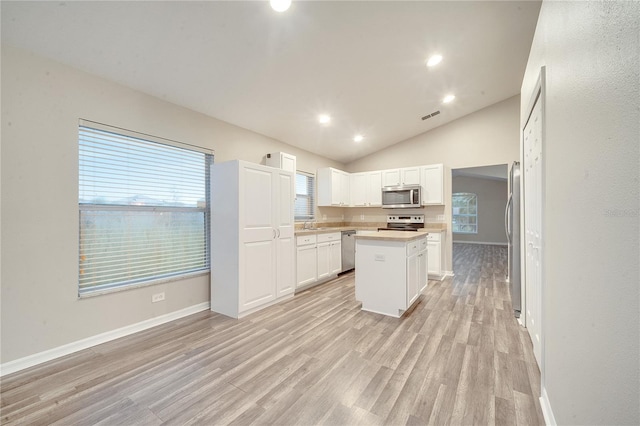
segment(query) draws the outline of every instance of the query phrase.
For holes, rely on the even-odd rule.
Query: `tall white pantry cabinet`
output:
[[[288,297],[293,297],[295,282],[294,190],[295,176],[292,172],[238,160],[215,164],[211,170],[211,310],[235,318],[239,318]]]

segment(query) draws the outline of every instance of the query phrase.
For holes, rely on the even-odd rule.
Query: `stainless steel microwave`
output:
[[[382,208],[417,208],[421,207],[421,187],[418,185],[413,185],[409,186],[404,186],[382,187]]]

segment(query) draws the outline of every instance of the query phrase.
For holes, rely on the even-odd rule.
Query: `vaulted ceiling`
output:
[[[519,93],[520,87],[540,7],[539,1],[374,1],[294,1],[288,12],[274,12],[266,1],[192,1],[20,2],[2,1],[2,41],[36,53],[124,85],[341,162],[346,163],[446,123]],[[439,65],[429,68],[424,63],[435,52],[444,57]],[[318,121],[319,114],[330,114],[331,122],[322,126]],[[452,103],[441,103],[447,93],[457,96]],[[436,111],[441,113],[424,121],[420,118]],[[356,134],[364,135],[360,143],[353,141]]]

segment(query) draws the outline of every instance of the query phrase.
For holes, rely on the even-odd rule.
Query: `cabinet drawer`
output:
[[[427,235],[427,239],[430,241],[441,241],[441,233],[439,232],[431,232]]]
[[[319,243],[333,241],[341,240],[341,233],[339,232],[335,232],[333,233],[318,234],[317,237],[317,242]]]
[[[299,236],[296,238],[296,242],[297,246],[309,245],[310,244],[315,244],[317,240],[316,239],[316,235],[305,235],[303,236]]]
[[[420,250],[421,245],[420,240],[415,240],[408,243],[407,244],[407,256],[410,256],[414,254],[419,252]]]

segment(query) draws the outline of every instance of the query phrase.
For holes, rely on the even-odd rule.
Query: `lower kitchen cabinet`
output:
[[[427,242],[424,235],[408,242],[400,241],[386,240],[382,236],[374,239],[356,238],[356,265],[357,269],[355,287],[355,300],[362,302],[362,309],[368,311],[396,317],[400,317],[416,300],[427,285]]]
[[[326,280],[338,274],[341,270],[341,233],[338,232],[313,235],[301,236],[297,237],[297,259],[296,263],[297,267],[297,280],[296,287],[298,288]]]
[[[297,256],[297,272],[296,287],[304,286],[313,283],[317,280],[317,249],[314,235],[313,243],[300,245],[296,248]]]
[[[430,278],[440,280],[444,279],[444,269],[442,263],[444,259],[444,254],[443,252],[445,244],[444,245],[445,232],[429,232],[427,237],[428,251],[428,274]]]

